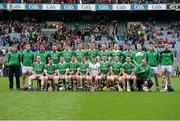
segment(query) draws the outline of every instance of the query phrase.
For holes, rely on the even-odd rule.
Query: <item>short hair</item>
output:
[[[49,57],[48,60],[53,60],[53,58],[51,57]]]
[[[80,42],[79,41],[78,45],[82,44],[81,45],[83,44]]]

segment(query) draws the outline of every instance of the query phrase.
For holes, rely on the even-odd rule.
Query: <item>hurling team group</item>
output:
[[[171,84],[171,79],[170,77],[173,71],[173,67],[174,57],[173,51],[169,50],[168,44],[164,44],[164,47],[161,52],[156,49],[154,44],[149,44],[148,49],[144,51],[141,44],[136,44],[136,49],[132,49],[130,44],[126,44],[123,51],[119,49],[119,45],[115,43],[111,49],[107,48],[106,44],[102,44],[100,48],[96,48],[94,43],[90,43],[88,49],[83,49],[82,43],[78,43],[77,49],[73,50],[66,44],[63,51],[59,51],[56,44],[52,45],[52,51],[46,51],[44,45],[40,43],[40,50],[36,52],[31,51],[31,45],[28,43],[26,43],[25,48],[21,53],[17,49],[17,45],[13,45],[11,51],[8,55],[7,63],[9,67],[9,89],[13,91],[13,78],[15,74],[16,80],[16,88],[19,90],[27,87],[28,90],[33,90],[35,85],[33,81],[37,81],[38,89],[44,91],[79,91],[129,91],[152,91],[153,82],[151,77],[154,77],[155,83],[156,91],[174,91]],[[158,78],[160,69],[163,75],[161,80],[162,82],[162,86],[160,86]],[[22,83],[20,83],[20,71],[22,71]]]

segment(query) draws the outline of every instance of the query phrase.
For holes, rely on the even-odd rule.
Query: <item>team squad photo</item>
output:
[[[176,91],[172,88],[170,76],[173,72],[173,68],[174,56],[173,52],[169,49],[167,43],[164,44],[164,48],[160,51],[156,50],[154,44],[150,44],[147,50],[141,50],[143,49],[141,44],[137,44],[136,49],[132,49],[130,44],[126,44],[123,51],[119,50],[119,44],[115,43],[107,47],[106,44],[101,44],[100,48],[96,49],[95,43],[89,43],[89,49],[83,49],[82,43],[77,43],[77,50],[72,50],[68,45],[64,45],[64,51],[59,51],[56,44],[52,44],[52,50],[47,52],[43,44],[40,44],[40,50],[35,53],[31,51],[31,46],[28,42],[24,45],[24,49],[21,53],[17,49],[17,45],[13,45],[11,50],[12,51],[8,53],[7,64],[9,67],[9,89],[13,91],[13,79],[14,73],[16,78],[16,89],[18,90],[22,89],[23,90],[27,89],[28,91],[32,91],[33,87],[32,85],[33,81],[37,81],[38,90],[45,91],[121,91],[128,91],[126,92],[135,91],[152,91],[151,88],[153,85],[152,76],[155,79],[156,91]],[[162,73],[162,87],[159,86],[159,82],[158,78],[161,71]],[[22,83],[20,83],[20,71],[22,71]],[[27,83],[25,82],[27,77]]]
[[[27,120],[35,121],[42,120],[60,120],[69,121],[74,120],[89,121],[93,120],[97,121],[110,120],[121,121],[125,120],[132,121],[180,121],[180,0],[0,0],[0,121]]]

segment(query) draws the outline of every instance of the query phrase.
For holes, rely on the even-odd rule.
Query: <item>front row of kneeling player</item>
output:
[[[119,60],[118,56],[115,56],[114,61],[112,64],[109,63],[105,55],[102,56],[102,60],[99,64],[96,57],[92,57],[92,61],[93,62],[89,63],[85,56],[82,59],[82,63],[78,63],[75,56],[73,55],[70,63],[65,63],[64,58],[63,56],[60,57],[59,62],[57,65],[53,64],[53,59],[49,58],[48,63],[47,65],[41,62],[41,60],[40,56],[36,56],[36,61],[33,65],[32,75],[28,77],[28,89],[32,91],[32,81],[35,80],[40,80],[41,90],[48,90],[49,85],[48,81],[52,82],[50,84],[52,88],[52,90],[89,90],[93,91],[102,90],[107,90],[109,89],[115,91],[115,90],[122,91],[129,91],[134,90],[132,91],[142,90],[147,91],[151,88],[153,84],[151,80],[151,68],[146,62],[146,60],[142,60],[142,64],[135,69],[135,66],[131,61],[130,57],[126,57],[126,62],[123,64],[119,62]]]

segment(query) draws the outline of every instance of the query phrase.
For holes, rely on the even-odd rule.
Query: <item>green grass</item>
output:
[[[121,93],[117,92],[98,92],[94,93],[88,92],[36,92],[8,91],[8,78],[0,78],[0,119],[76,119],[80,119],[84,120],[88,119],[95,120],[100,120],[104,119],[108,120],[112,119],[114,120],[119,119],[123,120],[127,119],[130,120],[134,119],[139,120],[175,120],[180,119],[180,79],[173,78],[173,84],[177,92],[168,93],[154,92],[144,92],[132,93],[134,92],[129,93],[125,92]]]

